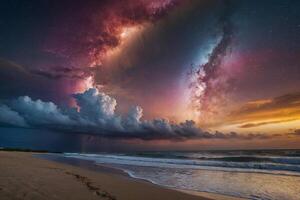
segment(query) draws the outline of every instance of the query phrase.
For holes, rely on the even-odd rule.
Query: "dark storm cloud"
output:
[[[5,98],[13,97],[25,94],[25,93],[32,94],[37,91],[37,88],[33,85],[39,82],[39,78],[32,76],[32,74],[22,66],[10,61],[3,59],[0,58],[0,97]]]
[[[90,134],[112,139],[131,139],[154,140],[175,140],[200,139],[268,139],[272,137],[261,134],[238,134],[233,132],[228,134],[219,132],[211,133],[196,127],[195,122],[188,120],[182,123],[173,123],[164,119],[142,120],[143,112],[142,108],[138,106],[134,107],[124,116],[118,115],[115,111],[117,104],[115,99],[101,92],[94,88],[91,88],[83,93],[73,94],[79,109],[71,108],[60,108],[52,102],[44,102],[40,100],[33,100],[27,96],[20,97],[10,102],[6,105],[0,105],[0,124],[22,127],[40,128],[64,132]]]
[[[81,80],[85,78],[93,75],[96,69],[95,68],[87,67],[83,68],[73,67],[69,66],[71,67],[55,66],[57,67],[53,67],[46,69],[32,69],[30,72],[37,75],[45,77],[49,79],[55,79],[53,80],[66,78],[71,79],[76,79]]]
[[[45,74],[42,75],[32,71],[25,67],[14,62],[4,59],[0,58],[0,99],[11,99],[20,96],[26,95],[30,96],[34,98],[38,98],[42,97],[48,101],[53,101],[57,103],[64,103],[68,102],[70,98],[68,93],[66,95],[65,87],[69,85],[74,84],[73,80],[77,80],[78,76],[82,73],[91,73],[87,70],[83,72],[78,70],[68,74],[68,79],[59,78],[58,75],[61,73],[65,73],[58,70],[57,74],[50,74],[55,76],[55,78],[50,76],[49,74],[45,75]]]
[[[5,105],[1,105],[0,108],[0,125],[9,125],[19,127],[26,127],[28,126],[23,117],[19,115],[20,114],[15,111],[11,110],[12,109]]]

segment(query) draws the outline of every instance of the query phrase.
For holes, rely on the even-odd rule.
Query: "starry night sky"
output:
[[[133,145],[140,142],[160,146],[168,145],[191,146],[230,147],[232,140],[238,140],[239,147],[268,147],[293,147],[299,145],[300,110],[300,2],[296,0],[263,0],[259,1],[241,0],[164,0],[123,0],[53,1],[47,0],[9,1],[3,0],[0,4],[0,100],[0,125],[7,127],[29,127],[61,132],[73,132],[77,128],[81,134],[100,134],[108,138],[132,140]],[[47,117],[40,121],[39,114]],[[100,112],[91,112],[98,107]]]

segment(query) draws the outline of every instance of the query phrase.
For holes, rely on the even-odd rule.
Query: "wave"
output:
[[[238,162],[267,162],[284,164],[299,165],[300,165],[300,157],[296,157],[295,154],[291,154],[288,156],[283,157],[283,156],[260,155],[253,155],[249,154],[239,155],[234,155],[228,154],[230,155],[218,154],[210,154],[188,153],[167,153],[155,152],[153,153],[139,153],[129,154],[127,155],[132,156],[154,158],[176,159],[197,160],[208,160],[217,161]],[[292,155],[294,156],[289,156]]]
[[[241,156],[238,156],[234,157],[228,157],[210,158],[203,158],[203,160],[214,160],[219,161],[238,162],[251,162],[266,163],[266,162],[282,164],[299,165],[300,163],[300,158],[290,157],[291,158],[285,157],[287,158],[277,157],[259,157]]]
[[[100,154],[88,154],[66,153],[65,156],[70,157],[82,159],[95,161],[97,163],[102,163],[122,165],[128,165],[150,167],[162,167],[173,168],[196,169],[226,170],[238,171],[253,172],[259,172],[278,173],[283,171],[290,172],[297,172],[297,175],[300,175],[300,165],[296,165],[299,163],[299,158],[278,158],[280,157],[267,158],[229,157],[210,158],[202,159],[192,159],[158,158],[148,157],[134,156],[122,155]],[[267,160],[264,162],[254,162],[263,159]],[[247,162],[238,162],[238,160],[247,160]],[[236,159],[235,161],[227,161],[229,160],[233,160]]]

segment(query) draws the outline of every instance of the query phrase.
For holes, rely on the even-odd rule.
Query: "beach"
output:
[[[91,170],[83,169],[78,167],[42,159],[33,156],[34,153],[26,152],[10,152],[0,151],[0,200],[30,199],[37,199],[42,200],[59,199],[66,200],[70,199],[79,200],[95,199],[118,200],[169,200],[206,200],[210,198],[192,195],[177,191],[157,186],[148,182],[135,180],[124,175],[106,171],[104,172],[96,172]]]

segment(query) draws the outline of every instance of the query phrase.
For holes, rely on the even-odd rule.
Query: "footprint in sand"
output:
[[[79,181],[85,185],[86,185],[86,186],[89,190],[94,191],[94,195],[95,194],[98,196],[102,196],[100,197],[107,198],[109,200],[116,200],[116,198],[109,193],[97,187],[92,185],[92,183],[87,177],[81,176],[81,175],[69,172],[65,172],[66,174],[71,175],[77,179]]]

